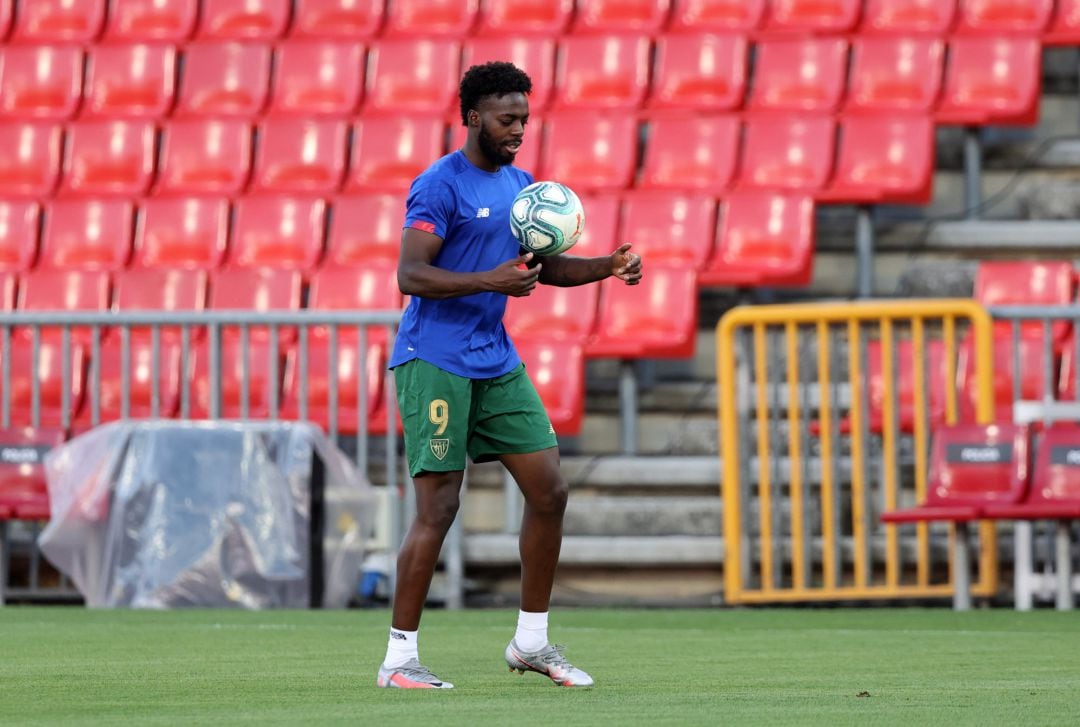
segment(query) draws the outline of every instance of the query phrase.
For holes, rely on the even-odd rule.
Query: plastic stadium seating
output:
[[[203,38],[246,40],[273,40],[282,35],[289,22],[292,0],[203,0],[197,36]]]
[[[291,35],[295,37],[336,38],[344,40],[367,40],[374,36],[382,25],[384,17],[384,0],[295,0],[293,21]]]
[[[175,95],[176,51],[170,46],[152,44],[110,45],[94,46],[87,56],[86,86],[81,114],[82,119],[92,116],[156,119],[167,115],[173,104]]]
[[[573,256],[589,257],[606,256],[612,253],[618,246],[619,242],[616,237],[620,208],[619,198],[613,194],[581,195],[580,197],[586,216],[585,230],[572,250],[566,253]]]
[[[268,195],[242,197],[234,205],[234,222],[230,253],[227,262],[230,267],[280,267],[310,270],[318,264],[323,250],[325,202],[320,199],[301,197]]]
[[[845,113],[869,112],[873,113],[916,112],[923,113],[933,109],[940,95],[944,64],[944,41],[934,38],[906,37],[860,37],[853,42],[849,89]]]
[[[384,113],[396,117],[411,114],[433,114],[441,117],[457,105],[457,90],[460,79],[459,74],[460,45],[458,41],[446,39],[428,39],[412,41],[403,39],[379,40],[370,46],[368,60],[368,83],[363,113]]]
[[[224,418],[266,418],[270,416],[272,393],[280,401],[280,380],[283,364],[279,352],[271,349],[268,342],[251,338],[246,348],[242,348],[239,339],[223,337],[219,351],[220,392],[221,396],[218,416]],[[208,343],[204,342],[193,350],[189,371],[189,416],[195,420],[211,417],[212,383],[210,373],[210,352]],[[275,361],[277,374],[273,375],[271,367]],[[245,395],[247,402],[246,412],[244,408]]]
[[[862,7],[862,0],[771,0],[770,10],[763,30],[768,33],[806,33],[841,34],[850,32],[857,23]]]
[[[639,285],[629,286],[614,277],[602,281],[596,334],[586,343],[585,352],[589,358],[690,358],[694,353],[698,316],[696,272],[686,268],[651,266]]]
[[[0,196],[6,199],[17,198],[47,198],[56,187],[60,172],[63,134],[62,127],[56,122],[15,121],[0,121],[0,147],[6,151],[0,158]]]
[[[959,18],[954,32],[991,35],[1028,34],[1038,35],[1046,28],[1054,12],[1055,0],[1025,0],[1021,3],[1014,0],[959,0]]]
[[[590,191],[613,191],[627,188],[631,184],[636,161],[637,120],[632,114],[618,113],[607,115],[579,111],[550,114],[545,121],[545,134],[537,179],[558,179],[580,193]]]
[[[523,338],[517,338],[514,343],[517,351],[525,365],[526,370],[542,401],[556,433],[563,436],[574,436],[580,433],[584,411],[585,389],[585,368],[582,344],[569,341]]]
[[[156,134],[153,122],[148,120],[92,120],[76,122],[68,126],[63,171],[59,194],[73,196],[113,196],[134,197],[147,192],[153,178]]]
[[[17,305],[17,310],[34,311],[103,311],[109,308],[110,282],[109,274],[103,270],[51,269],[29,271],[20,276]]]
[[[459,38],[467,36],[477,17],[479,0],[410,0],[410,2],[393,2],[388,5],[385,22],[380,35],[389,38],[397,37],[404,38],[437,37]]]
[[[1077,401],[1077,361],[1075,331],[1063,344],[1060,362],[1060,373],[1058,383],[1058,399],[1065,401]]]
[[[45,453],[65,442],[65,432],[58,428],[9,427],[0,430],[0,519],[23,520],[44,520],[50,518],[49,501],[43,460]]]
[[[133,418],[168,417],[175,415],[179,405],[181,381],[181,349],[179,341],[164,339],[158,345],[156,377],[154,367],[155,359],[154,348],[150,337],[131,337],[128,344],[127,402],[126,417]],[[123,342],[118,332],[111,332],[101,343],[97,365],[97,379],[92,366],[87,376],[88,394],[73,424],[75,430],[85,430],[96,424],[116,420],[125,415],[124,401]],[[98,393],[97,422],[94,421],[93,391]],[[157,391],[157,399],[155,407],[155,387]]]
[[[445,127],[440,116],[427,118],[398,116],[394,117],[360,118],[352,125],[353,136],[346,189],[378,192],[406,191],[415,177],[443,154]]]
[[[187,45],[183,54],[183,70],[175,115],[250,118],[258,114],[265,106],[269,91],[271,49],[267,45],[216,41]]]
[[[0,271],[6,272],[27,270],[34,264],[37,253],[37,238],[40,215],[40,209],[37,203],[29,200],[18,200],[0,199]]]
[[[239,119],[190,119],[169,121],[162,129],[160,163],[155,191],[161,193],[188,194],[233,195],[239,193],[246,185],[250,172],[252,140],[252,133],[247,121]]]
[[[837,110],[844,96],[847,70],[848,43],[845,39],[836,37],[819,38],[773,39],[757,44],[753,86],[748,104],[752,109],[793,110],[824,113]]]
[[[1080,519],[1080,428],[1075,423],[1057,422],[1046,428],[1039,439],[1032,469],[1031,483],[1024,501],[1012,504],[989,504],[983,509],[987,517],[1031,520],[1050,519]]]
[[[686,35],[668,34],[657,37],[655,69],[652,91],[647,100],[647,107],[658,109],[685,109],[700,112],[738,109],[742,106],[747,83],[748,40],[743,36],[733,35],[699,34]]]
[[[770,115],[752,115],[746,119],[743,154],[738,186],[746,188],[815,192],[824,188],[833,170],[836,126],[833,120],[826,116],[798,115]]]
[[[148,267],[170,267],[208,269],[218,267],[224,259],[228,238],[229,205],[226,199],[214,198],[151,197],[142,202],[136,225],[132,265]]]
[[[660,116],[649,120],[648,141],[637,186],[643,189],[658,189],[696,191],[718,195],[730,186],[737,168],[741,131],[740,119],[734,115],[713,116],[695,115],[683,117]]]
[[[553,108],[566,109],[634,109],[641,106],[648,91],[651,44],[648,36],[632,35],[607,35],[603,36],[565,36],[560,42],[560,58],[557,66]]]
[[[1033,125],[1038,118],[1041,83],[1041,45],[1037,39],[1029,37],[992,37],[964,36],[951,39],[942,100],[936,112],[937,123],[976,125],[996,124]]]
[[[462,72],[472,66],[496,60],[509,61],[526,72],[532,82],[532,90],[528,97],[531,117],[546,109],[552,96],[554,85],[556,43],[550,38],[512,37],[480,37],[467,39],[463,45],[462,56]],[[460,115],[454,115],[454,119],[460,119]]]
[[[625,194],[623,201],[622,219],[618,241],[632,243],[634,251],[642,255],[649,265],[684,267],[694,270],[702,268],[710,256],[716,231],[716,199],[706,195],[686,195],[675,192],[638,191]]]
[[[765,14],[766,0],[673,0],[673,9],[668,28],[675,31],[741,32],[745,33],[757,29],[762,22]]]
[[[293,41],[279,45],[276,51],[276,61],[269,112],[273,114],[289,114],[307,117],[318,115],[345,117],[351,115],[360,104],[363,95],[365,49],[360,43],[323,41]]]
[[[650,35],[656,34],[666,22],[669,12],[671,0],[591,0],[580,4],[570,29],[572,33],[630,33]]]
[[[508,333],[514,341],[527,340],[564,340],[580,344],[585,342],[593,332],[596,325],[600,286],[590,285],[565,287],[546,285],[538,285],[529,296],[508,298],[504,323]]]
[[[575,4],[574,0],[482,0],[479,17],[475,31],[477,35],[501,36],[506,35],[525,35],[547,37],[557,37],[565,31],[573,14]]]
[[[720,224],[713,257],[701,273],[699,280],[701,285],[755,286],[762,285],[803,285],[811,280],[815,234],[814,203],[809,196],[744,191],[728,194],[721,203]]]
[[[1072,262],[1067,260],[1027,261],[1016,260],[1012,261],[983,261],[978,266],[974,283],[973,297],[985,306],[1027,305],[1040,306],[1070,305],[1074,299],[1075,280]],[[1021,321],[1019,327],[1021,336],[1041,339],[1043,330],[1042,321]],[[1062,342],[1072,328],[1068,320],[1053,322],[1052,335],[1056,346]],[[1006,320],[997,320],[994,325],[995,339],[1011,339],[1012,323]]]
[[[111,0],[104,37],[109,41],[124,40],[180,43],[191,36],[195,28],[200,4],[198,0]]]
[[[95,39],[102,29],[106,11],[106,0],[24,0],[19,3],[11,36],[12,42],[45,44],[54,43],[86,43]]]
[[[915,371],[917,366],[922,369],[922,382],[923,409],[930,432],[944,424],[946,419],[946,398],[949,385],[944,340],[930,338],[924,340],[923,360],[917,362],[913,342],[907,338],[894,341],[893,373],[892,378],[895,399],[893,405],[899,432],[912,433],[916,425],[915,397],[918,390],[915,385]],[[878,433],[884,431],[885,388],[883,372],[882,346],[880,340],[869,340],[867,344],[867,360],[865,376],[869,411],[868,427],[871,432]],[[841,422],[842,429],[850,426],[850,421]]]
[[[1073,45],[1080,44],[1080,0],[1057,0],[1055,13],[1049,28],[1041,35],[1043,45]]]
[[[312,310],[333,311],[401,309],[403,302],[396,278],[396,265],[384,263],[348,268],[323,268],[311,274],[308,298],[308,308]],[[339,334],[343,340],[357,338],[356,326],[341,328]],[[312,337],[325,337],[329,335],[324,326],[312,327]],[[374,340],[385,337],[381,328],[374,328],[369,333]]]
[[[543,140],[544,121],[543,116],[532,111],[532,105],[530,101],[530,115],[526,126],[522,145],[514,158],[514,166],[534,174],[538,168],[541,147]],[[461,124],[460,118],[456,117],[451,122],[450,146],[448,151],[454,151],[463,147],[467,137],[467,127]]]
[[[229,268],[212,271],[208,308],[215,310],[239,310],[265,312],[298,311],[301,307],[302,279],[299,270],[275,268]],[[279,326],[277,335],[280,348],[292,344],[296,338],[295,326]],[[270,340],[270,326],[251,326],[248,331],[249,339]],[[223,338],[240,340],[242,336],[240,327],[230,325],[222,330]]]
[[[299,419],[301,414],[300,400],[303,395],[306,400],[305,418],[329,430],[330,414],[330,376],[336,376],[337,390],[336,422],[339,433],[355,434],[358,428],[360,388],[359,380],[363,378],[366,394],[368,433],[381,434],[386,432],[385,400],[382,394],[385,377],[386,359],[385,343],[369,341],[365,365],[361,368],[357,341],[341,338],[337,347],[336,366],[332,366],[328,339],[320,338],[310,341],[306,372],[301,373],[297,350],[291,351],[286,360],[283,387],[283,404],[281,415],[287,419]],[[301,391],[301,375],[305,390]]]
[[[399,254],[405,209],[405,195],[371,193],[338,197],[333,200],[328,234],[327,255],[323,266],[362,266],[369,263],[396,265]]]
[[[1041,400],[1053,397],[1057,379],[1053,346],[1050,350],[1050,379],[1045,374],[1046,359],[1042,341],[1036,338],[1020,337],[1015,350],[1010,338],[995,337],[992,354],[994,421],[1008,422],[1013,420],[1014,388],[1017,376],[1014,357],[1019,358],[1019,398],[1023,400]],[[971,421],[975,419],[977,395],[975,376],[975,358],[971,338],[966,338],[960,342],[958,361],[958,387],[961,391],[960,414],[962,420]]]
[[[319,119],[298,117],[288,118],[272,118],[263,119],[255,130],[259,138],[249,190],[322,194],[330,194],[338,189],[344,176],[347,153],[347,123],[343,120]]]
[[[114,275],[114,294],[113,309],[120,312],[141,311],[193,312],[204,310],[206,306],[207,288],[207,275],[205,271],[195,270],[156,268],[144,268],[120,271]],[[182,337],[182,326],[164,326],[159,329],[159,335],[162,340],[178,343]],[[151,339],[153,335],[150,327],[131,328],[132,339]],[[191,341],[202,337],[202,328],[188,328]]]
[[[37,119],[66,119],[72,117],[79,105],[82,85],[83,54],[79,48],[71,46],[9,46],[0,46],[0,117],[24,120]]]
[[[12,23],[14,11],[14,0],[0,0],[0,39],[6,38]]]
[[[940,37],[946,35],[953,25],[956,14],[956,0],[865,0],[862,25],[860,29],[862,33],[881,33],[911,35],[926,35]]]
[[[16,290],[18,284],[19,274],[15,271],[0,271],[0,310],[11,311],[15,310]]]
[[[1009,424],[942,425],[935,431],[932,445],[925,502],[915,507],[883,513],[882,521],[894,523],[934,520],[967,521],[978,519],[987,505],[1019,502],[1025,495],[1028,482],[1030,435],[1026,427]]]
[[[70,199],[50,201],[45,208],[39,265],[46,268],[67,269],[97,269],[113,271],[125,267],[131,255],[134,204],[128,199]]]
[[[86,362],[87,358],[84,346],[73,339],[67,366],[68,377],[64,376],[64,358],[62,341],[58,338],[42,337],[38,350],[37,366],[34,366],[33,342],[28,338],[13,338],[10,353],[10,388],[8,392],[12,425],[54,428],[67,428],[81,405],[84,391]],[[38,422],[33,417],[33,378],[38,380],[39,412]],[[0,393],[6,383],[0,378]],[[67,406],[65,406],[65,378],[67,391]]]
[[[828,187],[815,195],[819,201],[854,203],[926,204],[930,202],[935,164],[934,125],[928,116],[848,116],[843,120],[835,171]]]

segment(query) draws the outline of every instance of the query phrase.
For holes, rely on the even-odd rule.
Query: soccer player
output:
[[[522,252],[509,227],[510,206],[517,193],[534,179],[512,165],[523,140],[529,116],[530,77],[508,62],[494,62],[471,67],[462,78],[459,91],[462,122],[468,128],[465,146],[439,159],[413,181],[408,198],[398,271],[399,288],[412,299],[403,316],[389,365],[394,371],[409,469],[416,492],[416,516],[398,553],[396,589],[387,652],[376,681],[380,687],[452,688],[418,661],[417,638],[421,615],[443,540],[457,513],[467,456],[477,462],[500,460],[523,492],[525,504],[520,534],[521,594],[517,629],[504,654],[510,669],[536,671],[563,686],[592,686],[592,677],[569,663],[559,647],[548,644],[548,609],[561,542],[568,486],[560,470],[559,450],[552,425],[501,322],[508,296],[528,296],[538,283],[566,286],[586,284],[614,276],[633,286],[642,276],[642,261],[625,243],[604,257],[584,258],[561,255],[539,258]]]

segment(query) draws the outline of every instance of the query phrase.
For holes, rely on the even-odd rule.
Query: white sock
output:
[[[519,648],[527,652],[533,652],[538,651],[548,645],[548,612],[537,613],[533,612],[519,611],[517,625],[514,640]]]
[[[418,631],[404,631],[390,627],[386,657],[383,665],[391,669],[401,666],[411,659],[418,659]]]

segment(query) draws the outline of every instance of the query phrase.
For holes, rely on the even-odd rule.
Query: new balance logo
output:
[[[407,637],[403,634],[394,630],[390,630],[390,638],[397,640],[407,640]]]
[[[476,218],[488,218],[490,215],[490,209],[486,207],[482,207],[477,209]]]

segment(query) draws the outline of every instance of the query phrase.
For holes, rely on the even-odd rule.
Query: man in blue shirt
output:
[[[464,147],[438,160],[413,182],[408,198],[398,271],[399,288],[412,299],[404,314],[391,358],[402,416],[406,453],[416,492],[417,513],[398,554],[396,591],[386,657],[378,673],[378,686],[405,688],[452,688],[419,662],[417,647],[419,622],[443,540],[457,513],[466,460],[503,462],[519,486],[526,501],[519,540],[522,564],[521,603],[516,633],[504,653],[510,669],[540,672],[561,686],[592,686],[591,676],[573,666],[547,638],[548,609],[561,542],[568,487],[559,467],[559,451],[552,426],[502,323],[507,296],[527,296],[538,283],[565,286],[581,285],[614,276],[633,286],[641,279],[641,260],[625,243],[609,255],[592,259],[558,255],[539,259],[521,250],[509,227],[509,212],[515,194],[534,180],[531,175],[512,166],[528,123],[531,79],[510,63],[494,62],[469,68],[460,84],[461,115],[468,132]]]

